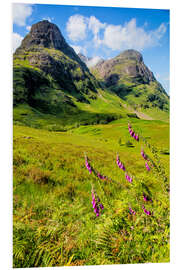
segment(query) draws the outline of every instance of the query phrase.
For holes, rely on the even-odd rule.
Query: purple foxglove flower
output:
[[[147,197],[144,195],[143,196],[144,201],[148,201]]]
[[[91,175],[92,171],[92,170],[88,162],[87,158],[85,158],[85,163],[86,167]]]
[[[145,208],[144,211],[147,215],[151,215],[151,212],[146,210]]]
[[[137,134],[135,139],[138,141],[139,141],[139,136]]]
[[[94,201],[92,201],[93,208],[95,208],[96,204],[96,202]]]
[[[126,174],[126,178],[131,184],[132,182],[132,178]]]
[[[122,164],[121,162],[118,162],[118,167],[121,168]]]
[[[129,208],[130,213],[135,215],[137,213],[131,208]]]
[[[133,138],[134,133],[131,129],[130,134]]]
[[[150,215],[151,215],[151,212],[146,209],[145,210],[144,204],[142,207],[144,211],[145,214]]]
[[[150,168],[147,162],[145,164],[147,170],[150,171]]]
[[[100,212],[98,207],[97,206],[94,210],[96,214],[100,214]]]
[[[103,179],[103,177],[98,171],[97,175],[99,179]]]
[[[119,157],[118,154],[116,159],[117,163],[117,164],[119,168],[125,171],[125,168],[123,164],[121,164],[123,163],[119,161]]]
[[[92,199],[93,197],[92,202],[92,204],[94,209],[94,213],[95,213],[97,217],[102,213],[100,213],[104,208],[104,207],[102,203],[100,203],[100,200],[96,193],[96,192],[93,191],[93,188],[92,190]]]
[[[143,150],[141,150],[141,154],[144,159],[147,160],[147,156],[145,154]]]
[[[152,203],[152,198],[151,200],[148,196],[147,197],[144,193],[143,196],[144,201],[151,201]]]

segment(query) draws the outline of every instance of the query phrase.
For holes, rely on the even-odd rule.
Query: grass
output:
[[[69,129],[65,132],[50,131],[17,124],[17,117],[27,117],[16,112],[14,129],[13,172],[14,170],[13,193],[13,267],[20,267],[66,266],[111,264],[142,263],[149,262],[169,262],[169,200],[168,183],[164,180],[161,169],[165,167],[165,177],[169,177],[169,128],[169,124],[161,121],[150,121],[131,118],[132,128],[141,136],[140,142],[136,142],[129,134],[127,127],[128,119],[124,118],[113,121],[108,124],[90,125]],[[103,214],[97,218],[93,210],[91,202],[91,190],[92,184],[104,206]],[[85,166],[84,153],[89,157],[89,162],[96,170],[112,179],[114,182],[104,182],[88,172]],[[148,173],[145,168],[145,163],[140,154],[142,145],[144,150],[158,165],[158,171],[154,168]],[[121,160],[134,179],[132,185],[124,178],[124,172],[117,167],[116,160],[117,151]],[[154,145],[157,149],[157,154],[153,154],[151,150],[142,139],[142,135],[150,145]],[[43,114],[42,121],[55,123],[57,119],[54,115],[51,119]],[[144,202],[142,198],[143,191],[152,198],[153,202]],[[153,216],[147,216],[142,209],[142,203],[149,210],[153,212]],[[33,110],[30,115],[27,107],[27,115],[29,119],[38,115]],[[136,215],[130,215],[129,206],[136,211]],[[134,147],[128,147],[128,141],[132,143]],[[22,124],[22,118],[18,121]],[[161,167],[158,162],[159,158]]]

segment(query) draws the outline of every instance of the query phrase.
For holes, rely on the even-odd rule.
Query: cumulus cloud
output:
[[[123,25],[116,25],[104,23],[98,20],[95,16],[86,17],[77,14],[70,17],[67,23],[67,27],[68,35],[71,40],[75,42],[84,40],[87,38],[91,38],[91,42],[93,42],[94,47],[104,46],[102,47],[107,48],[114,50],[122,50],[131,48],[142,51],[145,48],[155,46],[160,44],[160,41],[166,31],[166,26],[163,22],[156,30],[147,31],[146,29],[147,22],[141,27],[137,26],[136,19],[134,18],[127,22]],[[101,32],[101,39],[100,36],[100,30]],[[92,38],[92,33],[93,35],[93,41]]]
[[[12,40],[13,45],[12,43],[13,47],[13,52],[15,52],[15,51],[21,44],[21,42],[23,39],[24,38],[17,33],[13,33]]]
[[[88,60],[86,64],[89,68],[95,66],[100,60],[101,62],[101,58],[98,56],[96,56],[94,57],[89,60]]]
[[[70,45],[75,51],[77,54],[80,53],[84,54],[85,56],[86,54],[86,49],[84,47],[76,45]]]
[[[95,16],[91,16],[88,20],[88,29],[92,31],[94,35],[94,41],[98,43],[99,45],[99,39],[98,35],[100,30],[105,28],[106,24],[107,23],[101,23]]]
[[[88,30],[92,32],[94,36],[94,41],[99,42],[99,39],[98,34],[101,29],[105,28],[106,24],[105,23],[101,23],[95,16],[90,16],[89,18],[78,14],[77,14],[70,17],[67,23],[66,29],[68,33],[69,38],[73,41],[79,41],[84,39],[88,36],[87,35]]]
[[[99,43],[103,44],[112,49],[113,50],[119,50],[133,48],[139,50],[143,50],[144,48],[154,46],[159,44],[159,40],[161,39],[163,35],[166,31],[166,25],[162,23],[158,28],[158,29],[152,31],[146,32],[143,27],[137,27],[136,23],[136,19],[132,19],[127,23],[124,26],[120,25],[114,26],[116,25],[108,25],[105,29],[104,33],[104,37]]]
[[[33,10],[32,5],[27,4],[23,4],[15,3],[13,5],[13,22],[18,25],[21,26],[25,26],[26,24],[26,19],[31,15]]]
[[[81,15],[77,14],[72,16],[71,16],[68,21],[66,27],[68,34],[69,38],[73,41],[78,41],[82,40],[86,38],[86,34],[87,26],[86,17],[85,17]]]
[[[29,26],[26,26],[26,30],[29,32],[31,30],[31,26],[27,25]]]

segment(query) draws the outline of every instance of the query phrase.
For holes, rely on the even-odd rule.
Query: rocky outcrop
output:
[[[156,80],[153,74],[144,63],[142,55],[138,52],[134,50],[127,50],[125,51],[114,58],[97,64],[94,68],[98,73],[102,79],[104,79],[107,85],[110,86],[110,83],[115,84],[115,80],[117,82],[116,83],[120,80],[126,79],[127,78],[133,82],[140,83],[148,83]]]
[[[43,104],[43,108],[46,108],[46,104],[57,102],[57,106],[61,106],[60,103],[67,103],[67,94],[73,96],[77,101],[89,103],[87,96],[93,96],[97,91],[98,83],[94,76],[90,72],[88,68],[71,47],[68,45],[57,26],[45,20],[37,23],[32,26],[30,32],[23,40],[20,47],[15,51],[14,56],[14,100],[16,104],[20,101],[22,102],[30,100],[31,106],[35,105],[37,107]],[[36,78],[41,78],[42,78],[38,84]],[[42,83],[46,77],[46,84]]]
[[[86,65],[84,65],[84,63],[78,56],[75,52],[73,48],[68,45],[60,31],[58,27],[54,24],[46,20],[44,20],[32,25],[31,29],[29,33],[23,40],[20,47],[16,50],[15,54],[19,54],[21,50],[26,50],[31,51],[32,48],[36,47],[41,48],[41,47],[45,48],[54,49],[58,50],[62,52],[70,58],[76,61],[85,69],[87,69]]]

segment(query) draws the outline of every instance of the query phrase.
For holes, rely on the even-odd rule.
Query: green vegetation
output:
[[[14,141],[13,164],[14,170],[13,195],[13,267],[41,267],[46,266],[116,264],[154,262],[169,262],[169,193],[167,188],[168,184],[162,176],[162,167],[165,167],[165,177],[169,176],[169,127],[168,123],[157,121],[149,121],[132,118],[131,122],[134,130],[145,138],[146,144],[141,138],[139,143],[130,137],[127,126],[127,118],[123,118],[104,125],[96,125],[80,126],[65,132],[52,132],[42,129],[36,129],[24,126],[14,125]],[[103,214],[96,218],[91,203],[91,186],[92,184],[104,206]],[[85,165],[84,152],[88,157],[91,165],[101,173],[111,178],[113,182],[103,181],[88,172]],[[147,154],[156,163],[161,165],[158,173],[153,167],[150,172],[146,171],[145,163],[140,153],[142,145]],[[117,151],[122,162],[134,178],[133,183],[129,183],[125,178],[123,171],[119,169],[116,163],[116,157]],[[142,195],[144,191],[151,196],[153,202],[144,202]],[[149,210],[153,212],[153,216],[148,216],[143,212],[142,203]],[[42,121],[56,121],[55,116],[48,119],[48,115],[43,115]],[[147,146],[147,142],[157,148],[156,154]],[[28,117],[35,117],[34,110],[29,114],[29,107],[27,107]],[[129,206],[135,211],[136,215],[129,214]],[[127,145],[128,140],[134,147]]]
[[[103,79],[99,71],[94,69],[94,77],[85,65],[63,38],[57,27],[45,20],[32,26],[31,31],[24,39],[14,55],[13,76],[13,122],[14,126],[13,137],[13,266],[17,268],[22,267],[34,267],[117,264],[157,262],[169,262],[169,100],[163,89],[143,63],[141,54],[133,50],[129,50],[111,61],[103,71],[106,75]],[[92,207],[92,189],[99,198],[104,208],[98,218]],[[135,133],[139,135],[140,141],[135,140],[128,132],[128,124],[130,120]],[[128,178],[123,170],[118,167],[116,162],[117,152],[128,173]],[[150,171],[146,171],[147,165],[141,155],[142,147],[149,158]],[[88,171],[87,161],[93,169],[91,174]],[[145,193],[151,200],[145,201],[143,197]],[[50,30],[55,31],[53,35],[49,35]],[[106,64],[105,60],[102,65]]]

